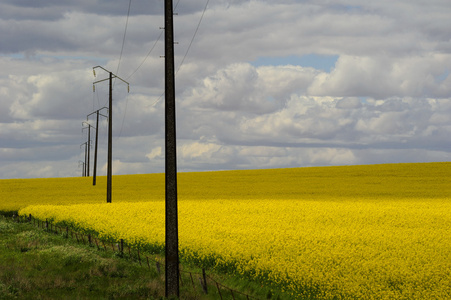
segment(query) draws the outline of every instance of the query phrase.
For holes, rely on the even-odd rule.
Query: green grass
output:
[[[144,268],[137,263],[115,257],[111,252],[99,251],[95,248],[85,245],[79,244],[71,239],[66,239],[63,235],[51,234],[28,224],[16,223],[0,216],[0,299],[153,299],[159,299],[164,293],[164,285],[162,276],[155,271]]]
[[[30,223],[19,223],[4,215],[0,215],[0,299],[164,299],[164,266],[160,275],[153,263],[150,269],[142,254],[142,265],[138,262],[136,253],[131,252],[131,257],[126,248],[123,255],[118,252],[113,252],[110,244],[106,252],[101,245],[100,250],[94,244],[83,243],[71,238],[66,238],[65,232],[58,234],[46,231]],[[199,274],[201,270],[186,264],[182,264],[182,281],[180,289],[181,299],[219,299],[216,283],[208,279],[208,295],[204,293],[200,284]],[[214,278],[222,284],[260,299],[285,299],[276,292],[255,282],[245,280],[226,274],[207,274]],[[229,289],[221,288],[222,299],[247,299],[244,295],[234,292],[233,296]],[[191,275],[186,271],[190,269]]]

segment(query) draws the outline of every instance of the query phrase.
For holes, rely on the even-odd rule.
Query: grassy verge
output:
[[[0,218],[0,299],[107,299],[123,298],[146,299],[157,299],[164,294],[164,285],[162,276],[155,271],[142,268],[138,264],[116,257],[111,252],[101,251],[89,246],[80,244],[70,239],[66,239],[63,235],[50,234],[39,228],[26,224],[13,222],[1,215]]]
[[[78,243],[76,239],[67,238],[65,233],[58,234],[50,233],[29,223],[19,223],[12,221],[12,218],[0,215],[0,299],[164,299],[164,272],[159,273],[155,267],[147,267],[147,263],[144,259],[140,264],[136,257],[128,257],[128,253],[121,255],[117,252],[97,248],[94,244]],[[218,275],[207,275],[207,296],[203,291],[199,274],[202,270],[195,270],[191,273],[184,271],[182,275],[182,282],[180,290],[181,299],[229,299],[247,299],[247,295],[252,295],[249,299],[282,299],[269,289],[253,282],[242,281],[232,276]],[[218,285],[210,276],[218,280],[232,289]],[[181,269],[186,269],[182,264]],[[191,266],[185,266],[191,270]],[[237,289],[244,294],[238,293]]]

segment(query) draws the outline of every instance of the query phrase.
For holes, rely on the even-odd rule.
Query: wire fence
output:
[[[98,249],[107,252],[111,250],[113,253],[117,253],[123,257],[127,255],[131,259],[137,260],[140,265],[149,269],[154,269],[161,275],[165,269],[165,264],[157,259],[150,257],[145,254],[139,248],[134,248],[124,244],[123,238],[116,242],[106,242],[90,234],[78,233],[68,226],[64,227],[58,226],[47,220],[43,221],[35,218],[30,214],[28,217],[24,216],[13,216],[13,219],[18,222],[28,222],[49,232],[63,235],[67,238],[77,239],[77,243],[87,244]],[[211,275],[208,275],[204,267],[201,273],[192,271],[179,270],[179,282],[180,286],[188,285],[192,288],[196,295],[200,292],[206,295],[215,296],[215,299],[256,299],[260,299],[229,287],[220,282]]]

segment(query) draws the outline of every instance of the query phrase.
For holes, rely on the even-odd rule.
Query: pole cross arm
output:
[[[87,115],[87,121],[89,117],[90,116],[97,113],[99,110],[99,112],[103,109],[107,109],[108,111],[108,108],[107,107],[103,107]],[[104,115],[99,113],[99,115],[103,116],[104,117],[108,117]]]
[[[95,70],[96,68],[100,68],[109,73],[111,73],[112,78],[116,78],[127,84],[128,89],[128,93],[130,90],[130,86],[129,82],[128,82],[115,74],[114,74],[106,69],[100,66],[95,66],[97,67],[93,67],[93,73],[95,77],[96,75]],[[110,78],[105,78],[107,79],[104,79],[93,82],[93,91],[95,91],[95,84],[98,83],[105,81],[110,80]]]
[[[93,73],[95,77],[96,75],[95,70],[96,68],[100,68],[107,72],[111,72],[99,65],[94,67],[93,68]]]
[[[94,126],[85,121],[82,122],[82,126],[83,126],[85,123],[87,127],[82,127],[82,132],[84,129],[87,129],[91,127],[96,128]]]

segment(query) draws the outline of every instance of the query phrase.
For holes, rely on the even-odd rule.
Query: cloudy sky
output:
[[[188,0],[174,0],[177,121],[178,171],[191,171],[441,161],[451,161],[451,2],[447,0],[333,0]],[[88,114],[108,105],[108,82],[98,83],[93,93],[93,81],[107,78],[107,73],[98,68],[95,78],[91,69],[99,64],[130,83],[130,94],[121,80],[115,80],[113,90],[113,173],[120,174],[164,172],[164,63],[163,0],[50,0],[2,0],[0,6],[0,178],[64,177],[81,175],[88,129],[81,130]],[[106,175],[107,121],[101,116],[99,126],[99,175]],[[96,126],[93,114],[87,121]]]

